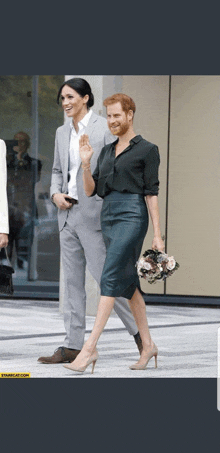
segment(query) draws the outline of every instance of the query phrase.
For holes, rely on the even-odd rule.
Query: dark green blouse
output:
[[[138,135],[130,140],[130,145],[121,153],[115,158],[115,146],[118,141],[118,139],[114,142],[103,147],[97,161],[97,165],[92,175],[95,183],[95,188],[92,196],[96,194],[102,198],[112,191],[135,193],[146,195],[158,195],[159,188],[158,171],[160,160],[159,152],[157,146],[143,139],[141,135]]]

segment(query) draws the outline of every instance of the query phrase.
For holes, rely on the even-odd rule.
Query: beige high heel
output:
[[[139,364],[138,362],[131,366],[129,368],[133,370],[145,370],[150,359],[153,357],[155,358],[155,368],[157,368],[157,361],[158,349],[156,345],[154,344],[153,348],[151,350],[148,354],[147,356],[147,360],[143,364]]]
[[[92,363],[92,369],[91,373],[93,374],[95,365],[98,358],[98,353],[96,350],[86,361],[85,365],[78,367],[75,364],[74,366],[75,360],[70,364],[67,364],[63,365],[64,367],[73,371],[80,372],[84,372],[88,366]]]

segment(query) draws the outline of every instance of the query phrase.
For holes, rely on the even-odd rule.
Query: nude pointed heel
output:
[[[98,353],[96,350],[85,362],[85,364],[77,367],[77,365],[75,365],[75,360],[70,364],[68,364],[62,365],[66,368],[72,371],[80,372],[84,372],[89,365],[92,364],[92,369],[91,373],[93,374],[96,362],[98,358]],[[78,358],[80,356],[77,356],[77,360]]]
[[[157,368],[157,361],[158,349],[156,345],[154,344],[153,348],[151,350],[147,355],[146,360],[145,362],[141,364],[138,362],[131,366],[129,368],[133,370],[145,370],[150,359],[153,357],[155,358],[155,368]]]
[[[94,370],[97,359],[93,361],[92,365],[92,369],[91,374],[95,373],[94,372]]]

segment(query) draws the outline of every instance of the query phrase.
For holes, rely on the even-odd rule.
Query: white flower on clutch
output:
[[[175,268],[176,262],[173,256],[169,257],[168,258],[168,262],[166,266],[168,270],[173,270]]]
[[[151,264],[147,262],[145,262],[143,266],[146,270],[151,270],[152,268]]]
[[[142,269],[141,268],[148,270],[148,271],[151,270],[151,266],[149,262],[146,262],[144,258],[143,257],[141,258],[140,259],[138,263],[138,269]]]

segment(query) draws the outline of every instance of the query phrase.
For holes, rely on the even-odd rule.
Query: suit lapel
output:
[[[86,128],[85,133],[86,134],[90,137],[89,138],[91,137],[93,132],[95,128],[95,123],[97,122],[98,116],[99,115],[97,115],[93,112]]]

